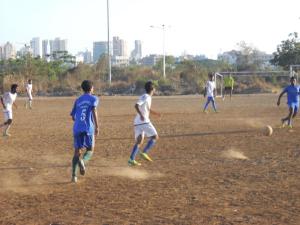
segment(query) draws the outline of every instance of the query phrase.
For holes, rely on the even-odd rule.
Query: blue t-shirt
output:
[[[90,94],[84,94],[78,98],[75,102],[72,110],[70,115],[74,118],[73,134],[75,135],[80,133],[85,132],[89,135],[93,135],[94,133],[94,120],[92,112],[92,110],[98,106],[98,97],[94,96]]]
[[[288,102],[286,103],[290,104],[293,103],[297,103],[298,105],[299,101],[299,96],[300,86],[296,85],[292,86],[294,85],[290,85],[285,88],[284,89],[283,91],[287,93],[287,100]]]

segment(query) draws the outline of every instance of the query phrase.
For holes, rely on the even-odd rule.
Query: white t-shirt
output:
[[[31,94],[32,90],[32,84],[29,84],[29,82],[26,86],[27,93],[30,94]]]
[[[136,104],[138,104],[139,108],[140,111],[144,118],[143,122],[139,114],[137,114],[134,120],[134,125],[138,125],[148,123],[150,123],[150,117],[149,119],[151,105],[152,99],[150,95],[148,94],[143,94],[139,99]]]
[[[215,83],[214,81],[207,81],[206,86],[206,93],[207,97],[214,97],[214,89],[216,88]]]
[[[6,106],[6,110],[4,111],[12,111],[12,106],[16,99],[17,95],[17,93],[12,94],[11,92],[8,92],[4,93],[3,97],[4,105]]]

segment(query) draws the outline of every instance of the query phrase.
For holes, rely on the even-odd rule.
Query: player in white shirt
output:
[[[210,102],[212,102],[212,105],[215,112],[217,112],[215,101],[215,94],[216,88],[215,81],[213,79],[213,74],[211,73],[208,74],[209,78],[209,79],[206,84],[204,92],[204,97],[208,96],[207,97],[207,101],[204,107],[203,112],[207,112],[207,108]]]
[[[135,107],[137,114],[134,120],[134,126],[135,138],[136,142],[134,146],[131,154],[128,163],[131,166],[142,165],[134,159],[139,151],[139,150],[143,143],[145,136],[150,138],[147,144],[143,150],[140,154],[141,158],[146,160],[152,162],[152,160],[148,154],[149,150],[154,146],[159,137],[155,128],[151,122],[149,117],[151,113],[160,117],[160,113],[155,112],[151,109],[152,95],[154,94],[155,90],[153,82],[149,81],[145,84],[145,89],[146,93],[140,97],[136,104],[135,103]]]
[[[3,108],[5,122],[4,123],[0,125],[0,127],[5,127],[3,134],[3,136],[10,136],[10,134],[8,132],[8,131],[11,126],[13,119],[13,114],[12,110],[13,104],[17,109],[17,105],[15,104],[16,96],[17,98],[17,93],[18,85],[16,84],[12,84],[11,87],[11,91],[9,92],[4,93],[3,97],[1,97],[1,101]]]
[[[28,101],[25,102],[25,107],[27,108],[29,104],[29,108],[32,109],[32,99],[33,101],[32,92],[32,81],[33,80],[29,79],[27,84],[26,85],[26,92],[28,97]]]

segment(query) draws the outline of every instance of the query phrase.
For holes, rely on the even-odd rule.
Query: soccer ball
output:
[[[273,128],[269,125],[267,125],[264,130],[264,134],[267,136],[271,136],[273,133]]]

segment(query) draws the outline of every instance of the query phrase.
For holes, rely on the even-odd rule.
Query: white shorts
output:
[[[13,116],[12,111],[8,110],[4,110],[3,113],[4,111],[4,118],[6,122],[8,119],[13,119]]]
[[[157,132],[155,128],[152,124],[153,123],[145,123],[147,124],[136,125],[134,126],[135,138],[135,139],[139,138],[137,137],[141,135],[144,137],[146,134],[146,137],[150,137],[158,135],[157,134]]]
[[[27,93],[29,100],[31,101],[33,98],[31,93]]]

